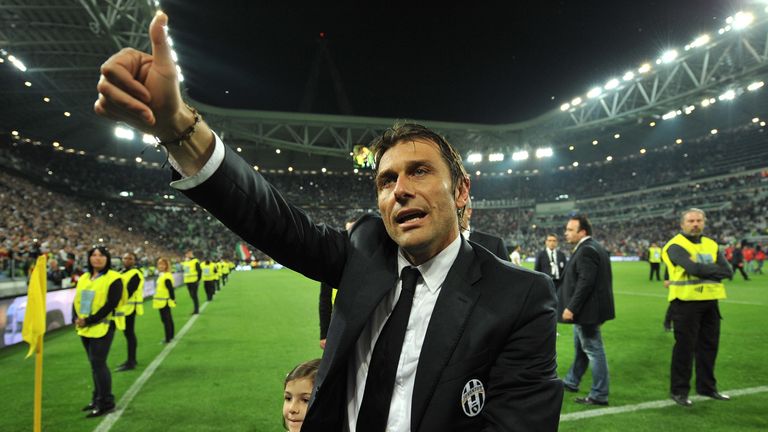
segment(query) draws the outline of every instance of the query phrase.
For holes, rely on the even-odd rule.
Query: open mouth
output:
[[[394,220],[399,224],[403,224],[419,220],[426,216],[426,213],[420,210],[415,209],[413,210],[405,210],[400,212]]]

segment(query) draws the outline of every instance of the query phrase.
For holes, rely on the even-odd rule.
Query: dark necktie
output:
[[[416,285],[420,272],[415,267],[405,267],[401,272],[402,288],[400,296],[389,318],[385,324],[378,338],[374,348],[368,370],[363,399],[357,420],[357,430],[361,432],[378,432],[386,429],[390,404],[394,386],[397,369],[413,300]]]

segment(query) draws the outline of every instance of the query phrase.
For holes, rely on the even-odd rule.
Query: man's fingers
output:
[[[152,53],[154,60],[154,65],[161,68],[174,68],[174,62],[171,53],[171,49],[168,43],[165,28],[168,22],[168,16],[161,11],[158,11],[152,21],[149,28],[149,32],[152,48]]]
[[[123,49],[117,54],[113,56],[101,66],[101,74],[111,83],[145,103],[151,102],[151,96],[149,91],[145,86],[143,81],[136,80],[141,73],[142,65],[152,61],[149,55],[133,49]]]
[[[144,114],[128,110],[121,106],[113,103],[101,94],[94,105],[94,110],[98,115],[117,121],[126,123],[139,130],[147,131],[155,124],[154,116],[149,122]]]
[[[113,84],[103,76],[97,85],[97,89],[100,95],[100,99],[104,97],[104,101],[142,118],[149,124],[154,124],[154,115],[149,106],[124,91],[124,90]]]

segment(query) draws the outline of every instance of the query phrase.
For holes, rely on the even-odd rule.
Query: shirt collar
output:
[[[588,235],[588,236],[583,237],[577,244],[574,248],[574,251],[576,251],[581,244],[588,239],[589,239],[592,237]]]
[[[447,274],[458,255],[462,240],[460,234],[455,240],[433,258],[416,267],[420,273],[428,290],[433,293],[441,287],[447,276]],[[398,275],[402,274],[402,269],[411,265],[404,255],[402,248],[398,248]]]

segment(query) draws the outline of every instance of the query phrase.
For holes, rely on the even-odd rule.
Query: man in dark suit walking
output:
[[[96,114],[125,123],[156,136],[169,152],[176,180],[171,184],[205,208],[237,234],[284,265],[309,277],[339,288],[324,352],[301,431],[470,431],[493,430],[548,431],[557,430],[563,390],[556,373],[556,299],[552,282],[540,274],[507,265],[483,248],[473,246],[461,237],[459,227],[471,184],[458,153],[443,137],[424,127],[410,124],[387,129],[374,143],[376,193],[381,217],[365,216],[349,232],[314,223],[301,210],[288,203],[250,164],[221,142],[195,109],[184,104],[179,94],[177,72],[163,31],[168,17],[160,11],[150,25],[153,56],[129,48],[119,52],[102,65]]]
[[[566,261],[566,257],[564,253],[557,248],[558,244],[558,237],[554,234],[548,234],[545,241],[545,248],[536,254],[534,270],[549,275],[552,279],[558,291],[562,281],[562,277],[564,273]]]
[[[465,239],[478,244],[486,249],[504,261],[509,261],[509,256],[507,248],[502,238],[480,231],[471,229],[471,225],[470,224],[473,210],[471,203],[471,198],[468,198],[467,204],[465,209],[461,226],[461,232]]]
[[[577,392],[583,375],[591,363],[593,380],[591,389],[586,397],[574,399],[577,403],[589,405],[608,405],[609,385],[609,376],[606,357],[601,336],[601,327],[604,322],[615,318],[615,313],[612,286],[612,274],[609,254],[600,244],[591,237],[593,227],[585,215],[575,215],[568,220],[565,232],[566,241],[574,246],[574,251],[565,269],[564,278],[559,295],[562,322],[574,324],[574,334],[575,356],[574,361],[563,381],[566,391]]]

